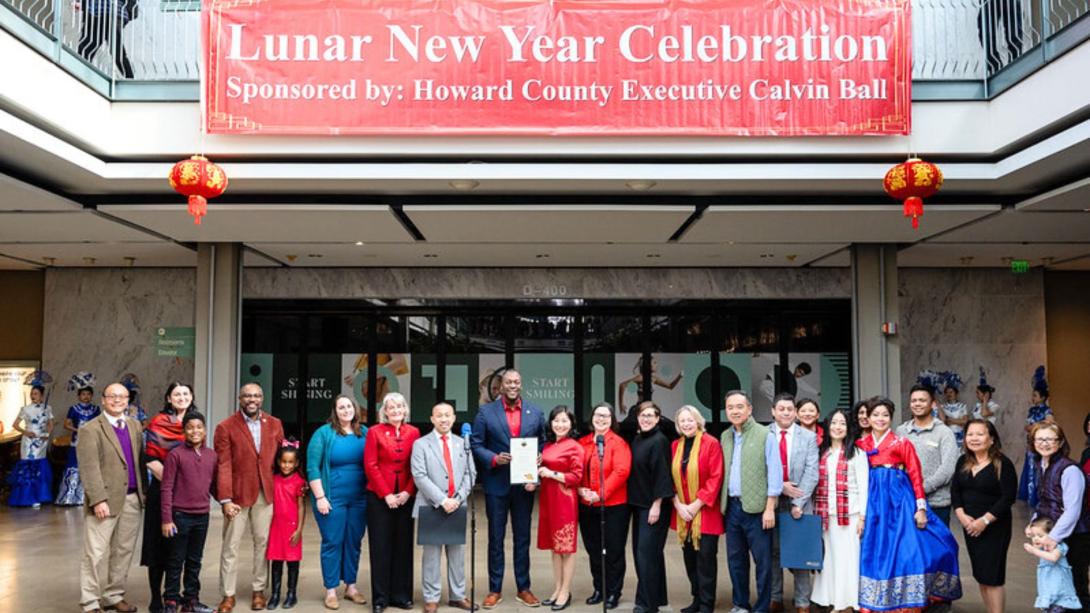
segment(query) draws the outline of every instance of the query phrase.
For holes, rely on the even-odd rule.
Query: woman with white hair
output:
[[[413,608],[413,565],[414,537],[412,511],[416,489],[410,466],[413,443],[421,436],[419,430],[408,423],[409,408],[403,395],[391,391],[384,396],[378,414],[379,423],[370,428],[364,454],[364,465],[368,487],[367,524],[371,531],[370,558],[373,611],[379,613],[388,606],[409,610]]]

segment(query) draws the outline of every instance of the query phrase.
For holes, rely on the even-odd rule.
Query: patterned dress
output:
[[[1025,456],[1022,474],[1019,486],[1018,499],[1028,501],[1030,508],[1036,508],[1039,501],[1037,487],[1039,476],[1036,459],[1036,455],[1031,449],[1027,449]],[[1029,407],[1026,425],[1033,425],[1052,416],[1052,410],[1048,404],[1040,404]]]
[[[72,434],[72,441],[69,450],[66,468],[55,503],[62,506],[78,506],[84,504],[84,490],[79,476],[76,449],[78,438],[78,431]],[[98,405],[78,403],[70,407],[66,416],[78,430],[101,413],[101,409]]]
[[[19,412],[17,422],[21,420],[24,430],[34,433],[39,438],[22,437],[20,459],[7,479],[12,488],[8,502],[10,506],[31,506],[50,502],[52,498],[52,469],[46,456],[49,442],[49,424],[54,419],[51,407],[41,403],[24,406]]]
[[[943,411],[948,418],[958,419],[962,419],[970,416],[970,412],[968,407],[964,402],[945,403],[943,406]],[[958,447],[961,448],[964,440],[964,427],[956,424],[947,424],[954,433]]]
[[[888,431],[877,443],[871,434],[858,441],[857,446],[866,453],[870,467],[866,521],[861,548],[859,604],[863,611],[898,611],[925,607],[932,603],[954,601],[962,596],[958,562],[958,545],[948,527],[928,508],[926,527],[922,530],[916,527],[914,516],[920,501],[925,501],[921,467],[913,445],[909,440]]]
[[[541,486],[538,543],[538,548],[564,554],[575,553],[578,516],[578,499],[576,492],[583,478],[583,449],[575,439],[566,437],[558,442],[546,445],[542,453],[542,466],[565,475],[563,484],[551,478],[543,478]]]

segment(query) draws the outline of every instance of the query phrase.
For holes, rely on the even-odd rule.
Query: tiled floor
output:
[[[78,577],[82,538],[82,509],[46,507],[38,511],[0,507],[0,613],[31,611],[35,612],[78,611]],[[1008,559],[1007,595],[1008,611],[1033,611],[1036,560],[1023,551],[1019,526],[1024,525],[1027,514],[1024,504],[1016,505],[1016,532]],[[305,539],[305,551],[300,587],[301,604],[294,610],[306,613],[324,611],[318,558],[319,536],[314,522],[308,518]],[[218,558],[222,517],[214,512],[202,576],[204,602],[213,605],[218,601]],[[670,596],[675,609],[688,604],[688,586],[677,542],[671,539],[666,548]],[[574,589],[575,603],[571,611],[589,613],[598,609],[581,603],[590,594],[590,577],[585,554],[580,543]],[[551,589],[551,568],[548,553],[533,549],[531,563],[534,592],[541,598],[547,598]],[[961,565],[965,596],[953,606],[956,611],[974,612],[983,610],[977,586],[972,579],[967,555],[961,550]],[[482,499],[478,503],[477,596],[479,602],[487,588],[486,558],[484,548],[486,529]],[[145,570],[134,563],[128,582],[128,599],[145,611],[148,600]],[[730,583],[726,571],[725,552],[720,544],[720,574],[717,609],[730,610]],[[636,581],[630,562],[620,612],[631,610]],[[509,562],[505,590],[505,600],[497,611],[514,611],[522,607],[515,602]],[[363,559],[360,570],[361,590],[369,596],[367,549],[370,539],[365,539]],[[342,602],[342,610],[370,611],[365,607]],[[239,578],[239,586],[248,586],[249,572],[242,571]],[[239,567],[248,570],[251,561],[244,552]],[[248,589],[239,594],[247,599],[237,610],[248,611]],[[415,580],[419,583],[419,552]],[[961,529],[954,531],[961,542]],[[417,587],[417,604],[422,604]]]

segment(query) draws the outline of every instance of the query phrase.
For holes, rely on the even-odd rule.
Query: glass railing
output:
[[[913,77],[919,91],[921,86],[936,86],[956,97],[968,98],[993,96],[1000,88],[989,83],[1014,64],[1023,63],[1029,67],[1009,71],[1018,79],[1090,35],[1090,0],[913,0]],[[12,28],[12,20],[21,20],[37,33],[37,47],[53,45],[41,51],[59,59],[68,58],[67,67],[84,65],[84,78],[93,73],[113,84],[145,82],[196,82],[199,78],[200,30],[200,0],[0,0],[0,25],[18,34],[28,28]],[[1067,36],[1064,48],[1048,45],[1049,40],[1068,30],[1078,30],[1076,37]]]

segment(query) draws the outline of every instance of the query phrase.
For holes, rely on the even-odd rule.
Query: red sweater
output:
[[[172,450],[166,457],[161,485],[161,523],[173,523],[173,511],[195,514],[206,514],[210,512],[210,499],[215,495],[216,481],[217,453],[211,448],[202,448],[199,455],[188,444],[182,444]]]
[[[632,457],[629,445],[617,434],[608,430],[605,436],[604,466],[605,470],[605,506],[615,506],[627,503],[627,482],[631,469]],[[598,458],[594,433],[581,437],[579,443],[584,447],[584,469],[581,487],[590,489],[602,496],[600,489],[600,475],[601,465]],[[600,502],[590,506],[601,506]],[[580,497],[580,503],[586,504]]]

